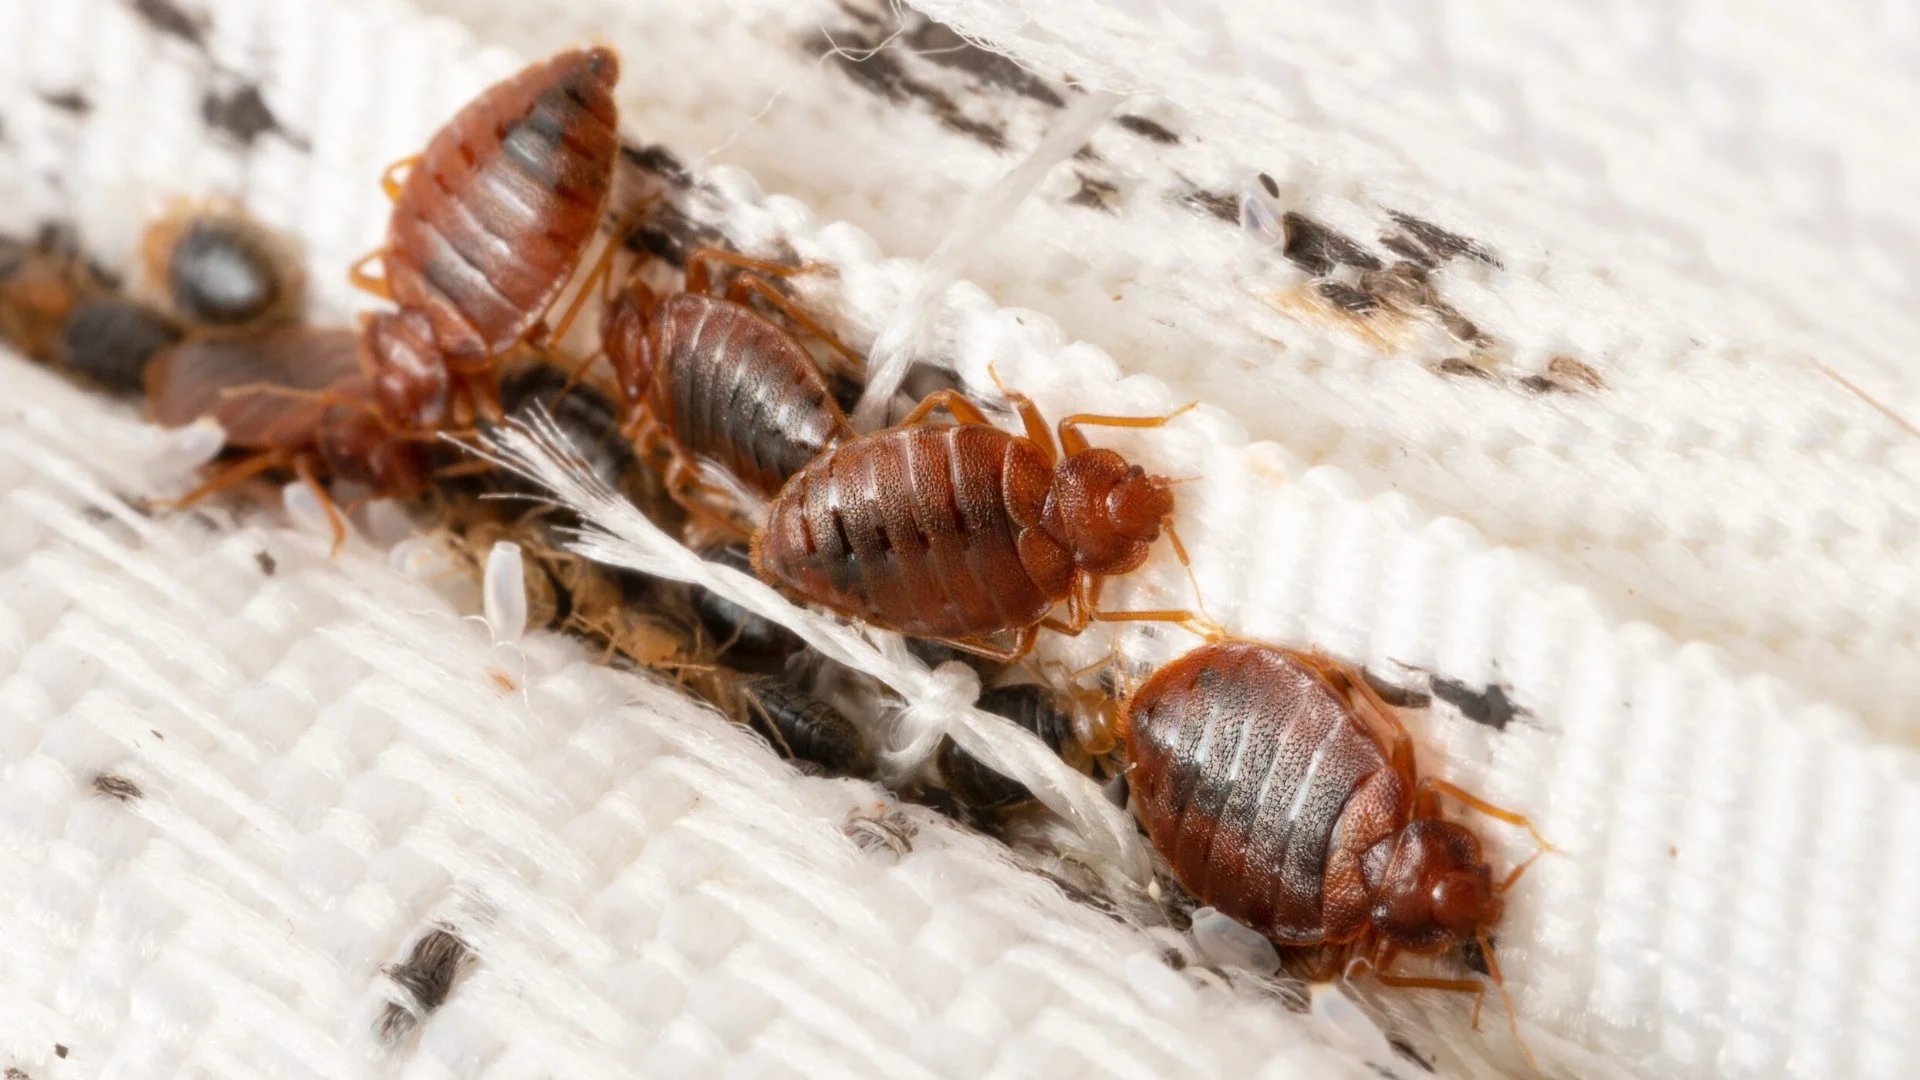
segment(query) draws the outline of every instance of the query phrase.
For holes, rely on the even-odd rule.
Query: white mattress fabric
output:
[[[1528,816],[1557,846],[1513,893],[1498,945],[1528,1047],[1548,1075],[1886,1077],[1914,1071],[1920,801],[1910,704],[1920,689],[1920,443],[1902,370],[1914,325],[1913,148],[1895,136],[1914,102],[1913,28],[1890,9],[1769,5],[1735,19],[1701,6],[1373,5],[1347,10],[1080,0],[919,5],[1029,67],[888,6],[783,0],[436,3],[439,19],[395,3],[0,2],[0,164],[6,229],[71,219],[94,250],[125,262],[139,223],[172,196],[228,193],[304,241],[320,317],[346,315],[345,265],[380,242],[386,208],[375,179],[475,91],[545,50],[596,38],[621,47],[627,133],[673,150],[701,182],[679,205],[743,249],[825,263],[800,291],[854,345],[895,344],[991,395],[988,366],[1051,414],[1202,408],[1164,429],[1098,438],[1179,478],[1180,523],[1209,613],[1237,634],[1325,650],[1443,700],[1408,716],[1426,767]],[[0,454],[0,1058],[29,1075],[1067,1075],[1478,1076],[1528,1072],[1493,1001],[1478,1034],[1456,996],[1349,987],[1402,1050],[1324,991],[1308,1005],[1268,980],[1212,972],[1137,889],[1140,850],[1088,786],[1050,785],[1050,802],[1077,814],[1066,850],[1105,867],[1119,920],[1015,863],[1000,847],[854,781],[809,780],[662,685],[594,667],[573,643],[540,635],[505,649],[431,585],[391,569],[373,536],[328,560],[323,538],[233,505],[173,516],[132,507],[184,483],[175,445],[25,363],[6,360]],[[963,704],[970,688],[739,581],[713,578],[890,681],[909,702],[890,761],[946,729],[1025,770],[1042,765]],[[1100,119],[1062,74],[1125,96],[1009,215],[978,198],[1067,116]],[[1432,256],[1431,302],[1342,310],[1410,247]],[[701,577],[637,524],[600,507],[600,555]],[[1122,606],[1185,605],[1187,580],[1164,555],[1108,594]],[[446,1002],[429,1011],[405,961],[456,940]],[[1348,239],[1287,259],[1269,225],[1292,211]],[[1116,639],[1129,661],[1155,663],[1192,639],[1149,627]],[[1499,731],[1452,704],[1497,685],[1520,712]],[[1100,631],[1047,649],[1076,666],[1108,652]],[[1500,865],[1532,851],[1523,833],[1482,828]]]

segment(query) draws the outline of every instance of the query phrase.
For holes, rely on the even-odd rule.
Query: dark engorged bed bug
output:
[[[1351,960],[1366,960],[1383,984],[1485,994],[1478,980],[1407,978],[1388,972],[1398,953],[1433,954],[1474,940],[1485,954],[1493,982],[1505,993],[1488,933],[1505,909],[1503,896],[1532,860],[1495,882],[1473,831],[1440,818],[1439,798],[1447,795],[1489,816],[1533,830],[1525,818],[1492,806],[1438,778],[1418,776],[1411,740],[1402,724],[1354,670],[1324,657],[1254,642],[1228,641],[1201,646],[1160,668],[1126,699],[1122,719],[1134,798],[1151,840],[1193,896],[1288,948],[1317,949],[1336,974]]]
[[[565,328],[542,325],[599,230],[618,158],[617,115],[612,93],[620,62],[609,48],[565,51],[490,88],[463,108],[432,139],[422,154],[392,167],[385,183],[394,203],[386,246],[376,254],[384,270],[377,278],[354,269],[355,283],[398,304],[399,311],[373,315],[368,324],[369,354],[381,402],[395,421],[416,428],[469,424],[474,415],[498,418],[497,388],[492,381],[494,360],[529,337],[558,338]],[[575,308],[593,289],[583,282]],[[401,167],[409,167],[404,182],[393,179]]]
[[[768,675],[751,675],[740,678],[734,687],[743,700],[744,715],[738,718],[758,728],[784,756],[816,765],[835,775],[864,776],[873,768],[872,752],[862,731],[831,705],[787,677]]]
[[[61,358],[61,340],[73,312],[84,302],[113,294],[116,283],[80,250],[78,240],[70,230],[58,225],[47,225],[30,241],[0,234],[0,336],[25,355],[41,363],[58,364]]]
[[[998,660],[1013,661],[1029,652],[1039,626],[1077,635],[1092,619],[1190,621],[1187,611],[1100,612],[1096,607],[1103,579],[1139,567],[1163,530],[1186,562],[1170,520],[1175,505],[1169,481],[1128,464],[1117,452],[1089,447],[1080,425],[1156,427],[1187,410],[1151,419],[1076,414],[1058,422],[1058,448],[1033,403],[1009,393],[1027,428],[1024,438],[992,426],[977,406],[953,391],[930,394],[900,425],[844,441],[791,477],[753,538],[753,561],[758,576],[794,597],[911,636],[931,638]],[[934,408],[946,407],[959,423],[938,426],[921,422]],[[997,648],[985,639],[1008,631],[1018,635],[1012,648]],[[1066,622],[1048,616],[1061,600],[1069,606]]]
[[[157,354],[181,340],[182,331],[165,313],[134,300],[116,296],[106,296],[82,302],[72,312],[62,334],[59,365],[115,394],[136,395],[143,392],[145,367]]]
[[[345,522],[322,485],[322,479],[358,483],[381,495],[406,496],[423,490],[429,475],[421,442],[392,431],[374,403],[372,385],[360,367],[358,335],[350,330],[279,328],[231,335],[191,338],[160,353],[148,364],[144,375],[148,415],[159,424],[178,427],[209,416],[224,428],[228,452],[242,455],[178,501],[182,507],[269,470],[289,470],[315,491],[333,527],[336,549],[345,536]]]
[[[290,321],[298,316],[304,297],[304,275],[282,238],[235,206],[182,202],[146,229],[140,243],[148,278],[159,287],[175,314],[186,323],[209,327],[228,328]]]
[[[692,610],[714,645],[715,652],[731,666],[751,670],[774,670],[783,666],[787,658],[804,647],[804,642],[787,627],[747,609],[710,590],[695,585],[689,594]],[[703,551],[702,558],[745,573],[752,573],[749,553],[743,545],[728,545]]]
[[[790,333],[747,303],[752,294],[766,298],[796,323],[833,347],[851,367],[860,362],[759,274],[792,274],[799,269],[705,247],[687,255],[685,289],[660,298],[636,276],[611,302],[602,325],[603,347],[627,412],[624,428],[646,452],[663,445],[670,455],[666,482],[682,501],[699,480],[695,460],[712,461],[759,495],[773,496],[793,473],[853,432],[815,359]],[[732,279],[723,298],[710,295],[712,263],[732,264],[746,269]]]
[[[983,691],[975,705],[980,709],[1006,718],[1039,737],[1055,754],[1070,755],[1079,747],[1072,718],[1060,705],[1052,689],[1031,683],[998,687]],[[994,770],[949,739],[943,739],[936,761],[947,790],[961,803],[975,810],[993,809],[1030,801],[1034,795],[1025,785]]]

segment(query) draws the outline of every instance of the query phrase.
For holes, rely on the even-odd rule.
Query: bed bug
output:
[[[854,432],[811,353],[783,328],[748,304],[750,296],[762,296],[809,333],[828,343],[851,368],[860,366],[857,358],[760,275],[797,273],[801,269],[704,247],[687,255],[685,289],[660,298],[636,276],[610,302],[603,324],[603,349],[613,368],[620,397],[627,411],[624,429],[645,452],[668,449],[667,489],[693,510],[687,494],[700,483],[696,460],[713,461],[757,496],[773,496],[794,472]],[[746,268],[729,282],[724,298],[710,295],[713,263]]]
[[[75,309],[87,301],[112,294],[116,282],[83,254],[75,236],[64,227],[53,225],[42,228],[31,241],[0,235],[0,336],[30,358],[43,363],[58,363],[61,353],[61,339]]]
[[[498,420],[499,407],[491,370],[497,357],[530,337],[558,341],[591,288],[584,282],[572,308],[551,332],[542,324],[599,231],[618,156],[617,115],[612,93],[620,65],[612,49],[565,51],[494,86],[465,106],[433,137],[421,155],[392,165],[382,183],[394,202],[386,245],[353,270],[354,283],[397,304],[399,311],[376,314],[368,322],[368,345],[380,399],[392,418],[420,428],[469,424],[475,415]],[[379,260],[381,274],[367,275],[363,264]]]
[[[761,731],[785,757],[817,765],[834,775],[861,776],[871,771],[874,757],[862,731],[835,708],[791,679],[775,675],[751,675],[738,678],[735,690],[739,699],[736,718]]]
[[[1479,944],[1494,984],[1506,995],[1489,937],[1508,892],[1532,859],[1495,882],[1474,831],[1439,816],[1442,795],[1502,821],[1526,828],[1550,851],[1525,817],[1499,809],[1434,776],[1419,776],[1408,732],[1356,671],[1327,658],[1255,642],[1220,641],[1197,648],[1157,670],[1125,700],[1122,717],[1133,794],[1149,836],[1182,885],[1196,897],[1286,947],[1317,951],[1335,967],[1355,959],[1367,962],[1383,984],[1475,993],[1475,1017],[1486,986],[1476,980],[1414,978],[1390,974],[1396,955],[1438,953],[1470,941]]]
[[[1115,451],[1090,447],[1080,426],[1158,427],[1192,406],[1162,417],[1131,418],[1076,414],[1059,421],[1057,447],[1036,407],[1021,395],[1008,393],[1026,426],[1025,438],[992,426],[977,406],[954,391],[930,394],[899,425],[844,441],[792,476],[774,501],[752,544],[753,565],[762,579],[798,599],[911,636],[931,638],[997,660],[1014,661],[1029,653],[1039,627],[1077,635],[1094,619],[1190,622],[1188,611],[1101,612],[1096,606],[1104,578],[1138,568],[1164,530],[1184,564],[1187,559],[1169,520],[1175,505],[1169,481],[1128,463]],[[920,422],[937,408],[946,408],[958,423],[940,426]],[[1012,648],[998,648],[987,638],[1010,631],[1016,638]],[[1065,622],[1048,614],[1062,600],[1068,604]]]
[[[1037,684],[1025,683],[998,687],[983,691],[975,705],[980,709],[1006,718],[1033,734],[1057,754],[1070,758],[1078,756],[1079,742],[1071,713],[1062,707],[1053,690]],[[946,788],[961,803],[974,810],[988,810],[1030,801],[1034,795],[1025,785],[994,770],[948,738],[943,740],[937,755],[937,764]]]
[[[695,587],[689,596],[693,612],[713,642],[716,653],[732,666],[756,671],[775,670],[783,667],[787,658],[804,647],[802,640],[789,629],[705,588]],[[702,558],[745,573],[752,573],[749,553],[743,545],[727,545],[703,551]]]
[[[245,455],[219,471],[176,503],[184,506],[270,470],[290,470],[317,494],[333,528],[336,550],[345,537],[345,521],[322,485],[322,478],[360,484],[383,496],[408,496],[423,490],[430,475],[421,443],[393,430],[374,405],[372,385],[360,368],[358,336],[350,330],[279,328],[243,334],[191,338],[162,352],[147,365],[144,375],[148,413],[153,420],[167,426],[182,426],[202,417],[214,417],[225,431],[227,448]]]
[[[293,321],[304,302],[304,275],[282,238],[239,208],[219,203],[181,202],[147,228],[141,239],[141,253],[147,277],[160,288],[173,312],[184,322],[204,327],[229,328]]]
[[[137,395],[143,391],[146,366],[158,353],[182,339],[183,331],[161,311],[134,300],[117,296],[104,296],[82,302],[70,314],[61,337],[59,366],[114,394]]]

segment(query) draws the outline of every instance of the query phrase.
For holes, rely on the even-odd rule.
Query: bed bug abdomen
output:
[[[1036,624],[1071,587],[1074,572],[1070,558],[1053,559],[1051,543],[1037,528],[1053,470],[1035,444],[982,423],[951,426],[902,426],[843,443],[794,475],[771,506],[765,527],[755,536],[753,561],[762,578],[830,609],[914,636],[944,638],[976,638]]]
[[[1410,791],[1370,733],[1356,721],[1345,700],[1312,669],[1282,650],[1247,642],[1204,646],[1161,668],[1130,698],[1127,709],[1132,786],[1151,838],[1190,892],[1281,943],[1303,945],[1350,940],[1366,928],[1371,906],[1360,857],[1405,822]]]
[[[658,366],[649,390],[649,409],[685,452],[719,463],[751,487],[767,495],[776,494],[787,479],[831,446],[853,432],[811,355],[780,327],[747,306],[696,293],[682,292],[666,297],[652,325],[652,352]]]
[[[489,89],[461,110],[433,139],[398,191],[384,262],[388,289],[401,308],[418,308],[431,319],[435,341],[450,358],[472,364],[501,353],[527,335],[562,291],[596,232],[610,190],[618,146],[613,88],[620,64],[611,49],[566,51]]]

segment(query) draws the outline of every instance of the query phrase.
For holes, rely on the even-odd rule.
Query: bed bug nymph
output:
[[[757,495],[773,496],[792,474],[854,432],[811,354],[785,329],[746,303],[753,294],[761,296],[838,353],[850,369],[858,370],[862,362],[760,275],[788,275],[804,270],[705,247],[688,254],[685,289],[660,299],[636,276],[613,298],[603,322],[603,342],[626,413],[622,428],[646,454],[664,445],[670,456],[666,471],[669,493],[692,510],[691,492],[700,485],[696,458],[717,463]],[[724,298],[710,295],[712,263],[743,267],[729,282]]]
[[[345,537],[345,522],[322,485],[322,478],[358,483],[381,495],[408,496],[423,490],[429,477],[426,456],[418,440],[393,431],[373,401],[373,388],[360,366],[357,335],[353,331],[284,328],[239,335],[191,338],[158,354],[145,368],[146,402],[151,418],[164,425],[178,427],[204,416],[215,418],[225,431],[227,447],[245,454],[175,503],[183,507],[269,470],[290,470],[318,495],[333,530],[336,551]]]
[[[1353,670],[1328,658],[1244,640],[1205,644],[1160,668],[1125,700],[1119,726],[1125,734],[1132,790],[1150,838],[1182,884],[1198,898],[1287,948],[1318,951],[1326,978],[1351,962],[1364,962],[1384,985],[1474,993],[1476,1022],[1486,985],[1476,980],[1408,977],[1390,973],[1398,954],[1435,954],[1469,942],[1478,943],[1495,986],[1507,998],[1489,933],[1504,911],[1504,897],[1533,859],[1495,881],[1474,831],[1441,818],[1439,800],[1447,795],[1488,816],[1528,829],[1544,851],[1552,850],[1523,816],[1499,809],[1436,777],[1417,775],[1411,738],[1394,714]]]
[[[1090,447],[1080,426],[1158,427],[1194,406],[1161,417],[1133,418],[1075,414],[1058,422],[1058,447],[1033,402],[1007,392],[1025,424],[1025,438],[995,428],[971,401],[950,389],[929,395],[900,425],[844,441],[789,479],[753,539],[753,563],[761,578],[795,597],[909,636],[930,638],[1008,663],[1027,655],[1040,627],[1077,635],[1093,620],[1191,622],[1186,610],[1103,612],[1096,608],[1103,580],[1141,566],[1163,530],[1183,563],[1188,561],[1169,520],[1175,505],[1169,481],[1130,464],[1115,451]],[[944,406],[959,423],[935,426],[921,421]],[[1015,633],[1012,648],[995,647],[988,637]],[[1063,599],[1069,608],[1064,622],[1048,614]]]
[[[494,361],[511,347],[531,338],[558,341],[593,288],[584,282],[568,311],[551,331],[542,325],[597,233],[612,184],[619,144],[612,91],[620,66],[613,50],[596,48],[563,52],[488,89],[461,110],[435,135],[421,155],[395,164],[382,182],[394,202],[387,245],[352,271],[356,285],[395,302],[400,310],[373,315],[366,326],[370,370],[383,408],[395,422],[414,428],[470,425],[475,417],[499,420]],[[371,277],[361,267],[377,258],[383,274]]]

